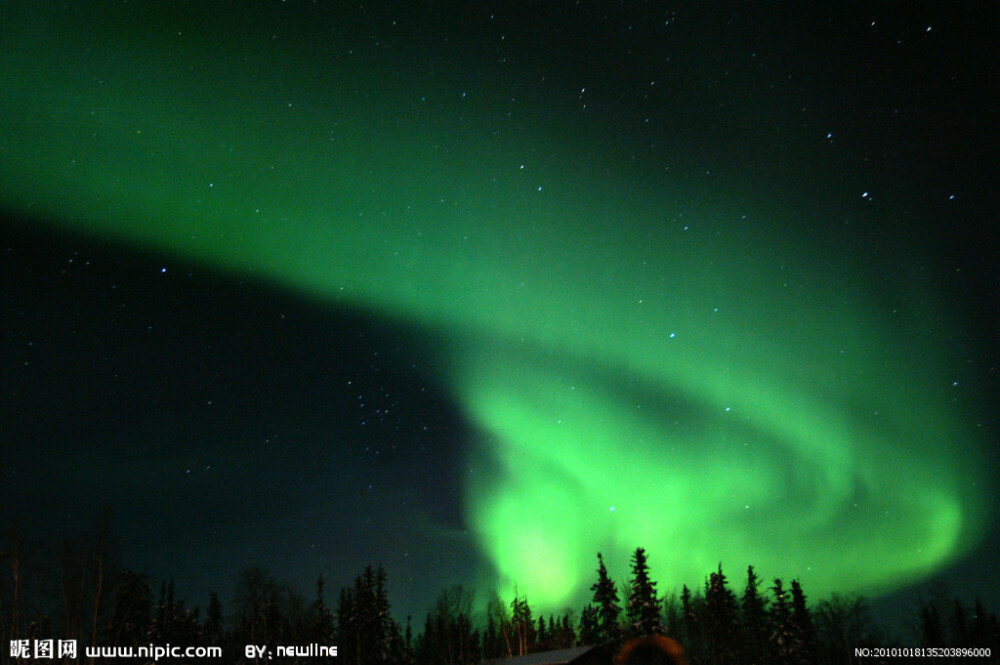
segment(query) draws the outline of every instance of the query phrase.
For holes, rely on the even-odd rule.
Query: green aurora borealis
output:
[[[610,123],[560,120],[565,109],[541,87],[516,88],[518,77],[481,79],[473,64],[438,65],[436,78],[422,72],[405,39],[384,38],[406,56],[402,68],[335,33],[328,42],[282,40],[282,26],[227,17],[214,26],[151,8],[76,14],[15,4],[5,17],[1,201],[11,210],[50,219],[64,227],[282,285],[321,301],[412,326],[436,341],[438,374],[478,435],[470,444],[464,501],[468,525],[486,559],[485,576],[509,595],[515,587],[545,607],[562,607],[583,597],[599,550],[620,565],[638,544],[652,552],[659,579],[695,582],[721,561],[737,570],[751,562],[769,575],[798,575],[811,592],[891,590],[924,578],[977,545],[990,511],[976,407],[953,399],[961,349],[952,339],[956,324],[932,276],[912,269],[916,249],[899,239],[874,266],[865,257],[875,240],[845,227],[811,192],[764,188],[734,165],[703,181],[693,177],[695,157],[678,155],[676,169],[652,171],[630,157]],[[779,112],[780,102],[755,108],[756,117]]]

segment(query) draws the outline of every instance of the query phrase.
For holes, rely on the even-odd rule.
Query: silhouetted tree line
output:
[[[467,665],[541,651],[602,644],[614,649],[632,636],[664,634],[681,642],[691,664],[780,665],[857,663],[856,647],[926,646],[990,648],[992,658],[961,659],[935,658],[934,662],[1000,662],[1000,623],[978,602],[970,608],[938,589],[916,601],[911,639],[896,644],[877,628],[864,598],[835,595],[811,606],[799,581],[762,580],[750,565],[742,583],[733,586],[720,564],[697,589],[683,586],[679,595],[659,593],[644,549],[634,551],[628,582],[614,584],[599,553],[591,600],[577,616],[570,608],[557,615],[536,613],[527,597],[517,594],[509,601],[494,592],[477,611],[473,592],[458,586],[443,590],[415,636],[410,617],[402,625],[392,617],[385,570],[369,566],[338,594],[335,608],[328,607],[323,577],[319,575],[312,601],[259,568],[240,571],[227,614],[216,592],[209,593],[204,614],[175,597],[173,581],[160,584],[157,593],[149,578],[115,564],[107,525],[100,525],[90,537],[65,541],[55,554],[11,531],[0,541],[0,664],[25,661],[10,657],[12,640],[75,639],[78,643],[76,662],[97,663],[84,657],[83,645],[138,646],[166,644],[223,647],[222,663],[255,661],[244,654],[245,645],[289,645],[337,645],[337,658],[309,656],[283,659],[287,662],[354,665]]]

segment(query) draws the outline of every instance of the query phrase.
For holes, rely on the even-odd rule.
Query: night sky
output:
[[[865,594],[900,607],[932,579],[1000,610],[997,503],[1000,330],[999,15],[991,3],[909,3],[898,13],[860,3],[517,3],[141,2],[3,3],[0,168],[2,299],[0,303],[0,521],[45,540],[88,531],[102,514],[111,520],[123,563],[157,579],[173,578],[190,605],[203,604],[210,589],[229,597],[239,568],[257,564],[306,591],[320,572],[336,590],[370,564],[384,564],[396,614],[422,614],[451,583],[524,595],[545,612],[583,606],[602,551],[616,580],[625,576],[630,552],[643,545],[661,589],[700,584],[720,560],[735,583],[750,563],[765,577],[798,577],[814,601],[833,592]]]

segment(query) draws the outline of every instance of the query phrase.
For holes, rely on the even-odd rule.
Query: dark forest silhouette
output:
[[[64,662],[120,662],[125,659],[87,658],[84,646],[200,645],[222,647],[222,658],[196,659],[222,663],[267,660],[246,654],[246,645],[292,645],[337,645],[337,657],[308,656],[277,658],[278,662],[415,665],[469,665],[483,661],[587,645],[603,645],[610,654],[636,636],[665,635],[681,643],[691,664],[834,664],[864,662],[899,662],[900,658],[858,658],[855,649],[885,647],[990,648],[991,658],[938,657],[933,662],[1000,662],[1000,622],[978,602],[970,608],[937,589],[915,603],[912,615],[913,634],[900,641],[885,635],[874,622],[864,597],[836,595],[811,604],[798,580],[762,580],[750,565],[739,583],[732,582],[721,564],[699,585],[660,595],[645,549],[637,548],[632,557],[628,581],[616,585],[598,553],[590,600],[578,613],[537,614],[526,596],[503,598],[495,592],[478,604],[472,591],[457,585],[442,591],[425,617],[399,622],[392,616],[387,576],[381,566],[369,566],[328,601],[324,578],[319,574],[311,599],[257,567],[241,570],[227,606],[215,591],[209,592],[204,611],[175,598],[173,581],[156,584],[149,578],[116,564],[108,526],[102,523],[86,538],[63,541],[56,549],[9,530],[0,542],[0,645],[0,664],[41,660],[14,657],[14,643],[34,645],[34,640],[77,640],[79,653]]]

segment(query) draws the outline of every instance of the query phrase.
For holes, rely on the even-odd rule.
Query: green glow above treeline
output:
[[[799,576],[814,592],[893,589],[938,570],[975,545],[987,514],[976,462],[984,444],[973,426],[976,415],[954,404],[949,320],[932,283],[902,278],[899,265],[865,266],[813,210],[799,218],[779,203],[746,202],[736,183],[676,184],[666,175],[641,174],[612,149],[612,131],[576,136],[548,120],[545,99],[525,101],[513,121],[495,107],[486,86],[447,87],[421,97],[421,80],[402,77],[387,63],[335,51],[256,50],[264,34],[172,40],[171,27],[91,24],[76,35],[71,18],[44,14],[12,15],[4,48],[2,203],[12,209],[52,219],[67,228],[166,251],[241,275],[253,275],[338,304],[427,329],[440,341],[440,376],[479,434],[468,451],[467,520],[498,584],[553,609],[580,599],[593,578],[595,551],[622,568],[636,546],[646,547],[662,583],[698,581],[720,561],[737,568],[752,563],[767,574]]]

